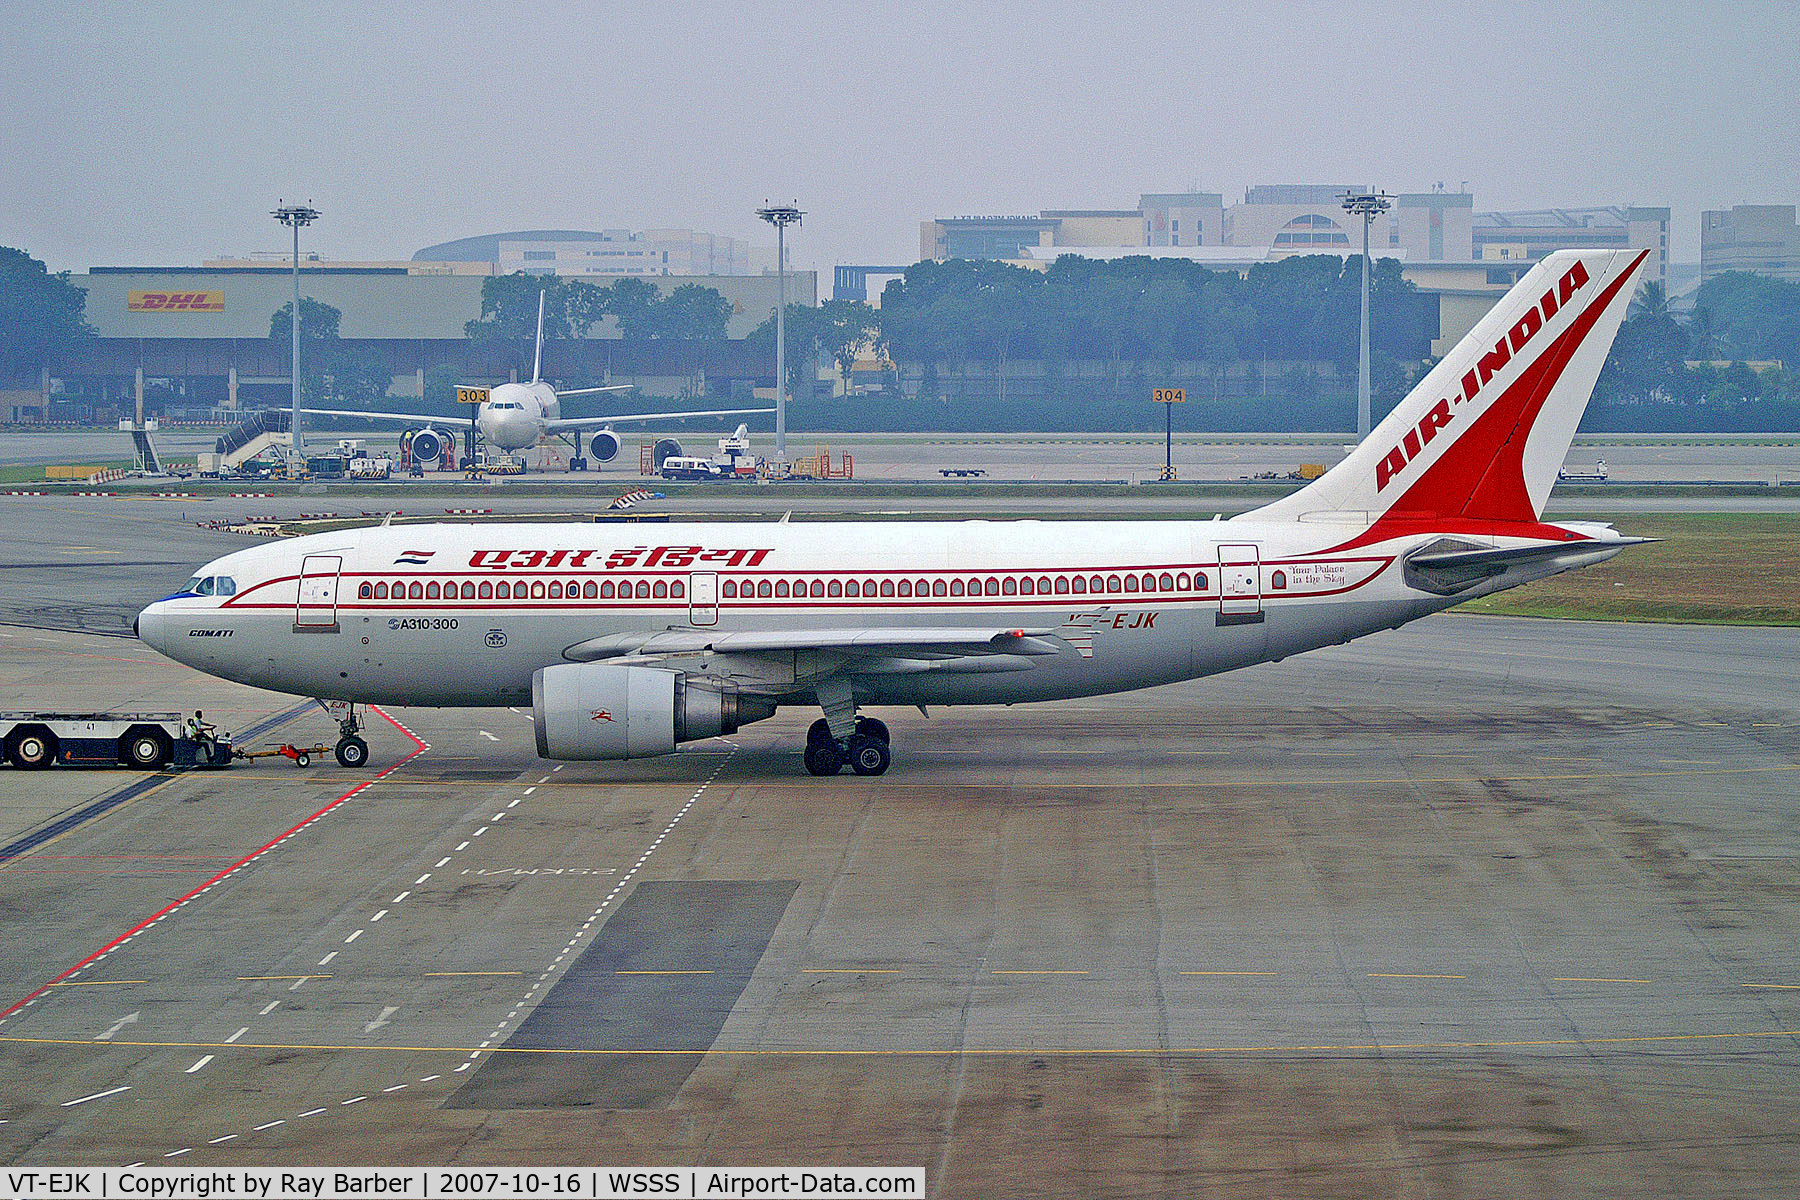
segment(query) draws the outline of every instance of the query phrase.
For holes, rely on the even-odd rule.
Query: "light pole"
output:
[[[770,206],[766,204],[755,215],[776,227],[778,236],[778,295],[776,339],[776,445],[775,456],[778,462],[786,463],[785,438],[786,434],[785,401],[787,388],[785,371],[785,227],[790,224],[799,224],[804,213],[795,206]]]
[[[299,477],[304,460],[301,433],[300,320],[299,253],[298,239],[300,229],[320,217],[320,213],[308,204],[289,206],[283,204],[271,214],[282,224],[293,229],[293,297],[291,313],[291,370],[292,378],[291,451],[289,463],[289,478]]]
[[[1392,198],[1383,193],[1347,193],[1341,198],[1342,206],[1349,214],[1361,216],[1364,226],[1360,315],[1360,339],[1357,430],[1358,441],[1369,434],[1371,422],[1370,401],[1370,365],[1369,300],[1371,263],[1369,249],[1369,230],[1375,217],[1389,208]]]

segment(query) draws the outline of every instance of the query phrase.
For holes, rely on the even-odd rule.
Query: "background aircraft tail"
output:
[[[1530,523],[1538,520],[1633,294],[1633,282],[1649,251],[1556,251],[1540,261],[1345,459],[1306,488],[1246,515],[1261,520],[1338,519],[1373,525],[1386,519]]]

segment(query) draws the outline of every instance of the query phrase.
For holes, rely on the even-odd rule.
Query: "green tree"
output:
[[[1800,284],[1744,272],[1727,272],[1704,282],[1696,299],[1696,308],[1709,310],[1717,325],[1717,356],[1750,361],[1779,360],[1790,365],[1800,361]]]
[[[629,342],[656,337],[657,317],[655,311],[661,299],[659,288],[646,280],[633,278],[622,278],[615,281],[607,291],[607,311],[616,319],[621,336]]]
[[[849,372],[864,348],[874,348],[879,339],[880,329],[875,310],[862,300],[827,300],[820,307],[820,350],[837,365],[844,392],[848,394],[850,389]]]
[[[303,342],[325,341],[336,343],[340,338],[341,311],[332,306],[302,295],[300,299],[300,335]],[[289,302],[272,314],[269,339],[291,348],[293,303]]]
[[[85,319],[86,292],[70,283],[68,273],[49,274],[45,263],[16,248],[0,247],[0,373],[16,378],[37,374],[54,356],[93,336],[94,331]]]
[[[456,389],[462,380],[458,368],[448,363],[441,363],[426,370],[424,380],[424,392],[423,399],[428,409],[447,413],[455,411],[457,406]]]
[[[314,404],[328,403],[364,406],[388,394],[393,376],[384,357],[374,349],[345,346],[339,333],[341,313],[336,307],[302,296],[300,301],[301,365],[301,397],[304,402]],[[282,350],[282,360],[291,371],[291,324],[293,308],[291,302],[272,314],[269,337]]]
[[[789,390],[796,398],[810,398],[820,350],[821,324],[820,308],[791,302],[785,310],[786,362]],[[770,316],[746,337],[746,347],[774,370],[776,321],[772,312]]]

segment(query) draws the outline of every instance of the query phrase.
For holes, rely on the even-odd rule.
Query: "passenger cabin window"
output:
[[[531,588],[530,595],[532,599],[545,599],[546,587],[542,580],[531,582]]]
[[[684,598],[685,592],[684,584],[678,580],[670,583],[670,597],[677,599]]]
[[[359,599],[369,599],[373,598],[374,592],[373,585],[364,581],[359,587],[358,594]]]
[[[609,580],[602,582],[599,586],[599,590],[600,598],[607,599],[612,599],[615,595],[615,586],[613,582]]]
[[[420,582],[414,581],[408,586],[408,597],[411,599],[424,599],[424,590],[423,586]]]
[[[480,583],[478,591],[478,598],[483,599],[489,599],[493,598],[493,585],[491,581],[485,580]]]
[[[737,586],[735,581],[728,579],[722,582],[721,592],[722,598],[729,599],[734,599],[737,595]]]

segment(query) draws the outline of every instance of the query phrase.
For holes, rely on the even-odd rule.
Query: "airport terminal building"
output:
[[[14,420],[48,420],[60,395],[97,405],[128,404],[143,396],[146,381],[168,381],[185,407],[233,408],[258,401],[283,402],[290,388],[287,337],[270,338],[272,318],[292,300],[291,266],[271,261],[224,260],[199,267],[97,267],[70,280],[87,293],[86,318],[98,335],[49,367],[36,390],[8,395],[8,416]],[[388,365],[394,397],[421,397],[426,373],[439,366],[454,368],[460,380],[475,383],[504,383],[518,371],[518,348],[468,339],[465,324],[480,317],[483,283],[495,271],[446,262],[344,263],[302,260],[301,294],[338,309],[344,349],[373,351]],[[698,378],[706,395],[729,395],[745,386],[772,385],[773,365],[745,348],[744,338],[773,313],[778,298],[775,275],[645,275],[664,294],[687,283],[720,291],[732,308],[723,343],[624,342],[610,316],[577,343],[553,342],[546,349],[546,374],[558,378],[634,383],[647,396],[692,395]],[[816,273],[791,270],[787,284],[790,303],[816,303]]]

